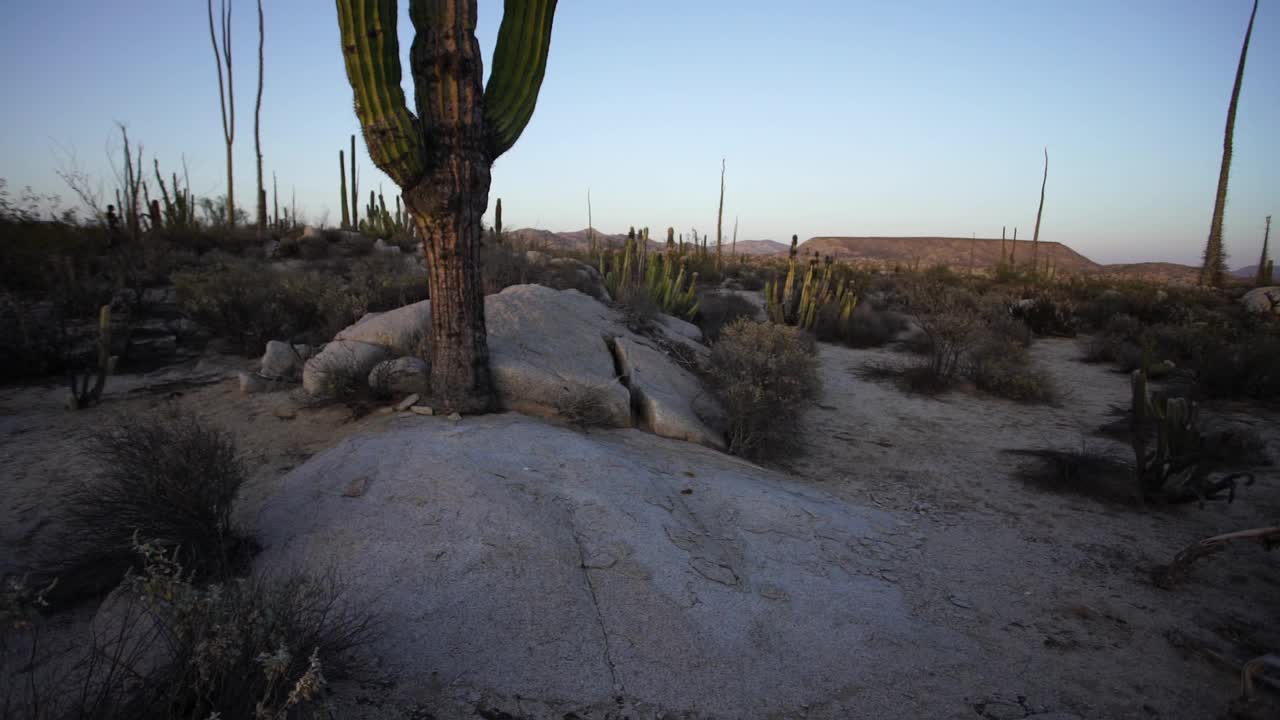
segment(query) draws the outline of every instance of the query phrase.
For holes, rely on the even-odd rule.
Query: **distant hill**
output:
[[[1002,247],[1006,253],[1013,249],[1015,263],[1024,268],[1032,258],[1032,241],[1018,240],[1014,251],[1014,242],[991,238],[931,237],[858,237],[818,236],[798,245],[798,253],[803,258],[817,253],[821,257],[831,256],[838,260],[884,268],[948,266],[956,270],[974,269],[989,270],[1000,264]],[[1198,281],[1199,267],[1163,262],[1152,262],[1102,265],[1093,261],[1065,245],[1057,242],[1039,242],[1036,254],[1041,266],[1048,258],[1058,273],[1112,275],[1191,285]],[[548,248],[587,251],[589,246],[587,229],[568,232],[559,232],[530,228],[523,228],[505,233],[513,240],[531,248]],[[771,240],[744,240],[737,242],[737,253],[755,257],[786,256],[790,245]],[[621,247],[626,241],[626,233],[610,234],[592,231],[597,243],[607,247]],[[1252,279],[1256,273],[1254,266],[1234,270],[1231,276]],[[665,246],[665,237],[651,237],[649,247],[661,251]]]
[[[1252,280],[1256,278],[1258,269],[1257,264],[1254,264],[1233,270],[1230,274],[1234,277]]]
[[[1102,274],[1123,276],[1131,278],[1160,281],[1178,284],[1196,284],[1199,280],[1199,268],[1182,264],[1163,262],[1143,262],[1145,263],[1113,264],[1102,266]]]
[[[928,237],[814,237],[799,245],[799,252],[802,256],[816,253],[822,257],[829,255],[838,260],[861,262],[890,267],[894,266],[926,268],[937,265],[946,265],[959,270],[972,266],[978,269],[995,268],[1001,260],[1002,240],[986,238]],[[1040,241],[1036,254],[1039,264],[1049,259],[1059,273],[1096,273],[1101,266],[1061,243]],[[1015,262],[1021,265],[1031,262],[1033,253],[1031,241],[1020,240],[1016,242],[1003,240],[1006,251],[1013,251]]]
[[[771,240],[745,240],[736,242],[736,252],[740,254],[749,255],[774,255],[782,253],[787,253],[790,245]]]
[[[625,244],[627,237],[626,233],[616,234],[608,234],[595,230],[584,229],[576,231],[560,232],[531,228],[523,228],[504,232],[507,237],[530,248],[550,248],[583,252],[590,249],[590,241],[593,237],[598,246],[609,247],[620,247]],[[665,236],[659,242],[651,236],[649,246],[653,249],[665,248]]]

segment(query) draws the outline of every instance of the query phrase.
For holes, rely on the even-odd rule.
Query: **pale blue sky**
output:
[[[1210,221],[1226,106],[1250,5],[1246,0],[877,0],[740,0],[560,0],[545,83],[533,119],[518,144],[495,164],[492,198],[503,197],[505,225],[570,230],[586,226],[586,188],[591,187],[596,227],[615,232],[633,224],[714,232],[720,158],[727,158],[726,234],[739,215],[741,239],[823,235],[998,235],[1003,224],[1029,238],[1038,201],[1042,146],[1049,146],[1050,169],[1042,239],[1066,242],[1097,261],[1198,260]],[[55,175],[58,145],[74,148],[83,167],[103,179],[109,175],[105,152],[117,120],[169,171],[186,155],[197,194],[224,192],[223,147],[204,3],[194,0],[50,0],[44,3],[8,3],[0,33],[0,173],[12,190],[25,186],[69,196]],[[323,0],[267,0],[267,59],[263,123],[267,175],[278,172],[283,197],[293,187],[310,219],[338,220],[337,152],[357,128],[341,59],[334,4]],[[1232,267],[1255,262],[1265,217],[1280,205],[1280,10],[1264,1],[1258,13],[1240,105],[1225,233]],[[256,83],[256,15],[252,1],[235,0],[238,198],[251,199],[253,180],[252,108]],[[480,0],[480,43],[488,59],[502,12],[498,0]],[[361,147],[362,188],[393,185],[376,171]],[[407,57],[411,27],[402,1],[402,50]]]

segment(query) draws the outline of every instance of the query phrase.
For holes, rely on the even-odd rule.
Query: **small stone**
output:
[[[415,406],[420,399],[420,394],[414,393],[404,399],[396,405],[396,411],[404,411]]]
[[[342,494],[343,497],[354,498],[362,496],[366,489],[368,482],[368,477],[360,477],[351,481],[343,491]]]
[[[412,406],[411,411],[416,414],[426,416],[433,416],[434,412],[433,408],[429,406]]]
[[[462,418],[460,414],[456,412],[449,414],[448,419],[455,422],[460,421]]]
[[[268,390],[270,383],[268,379],[261,376],[256,373],[242,372],[238,373],[240,391],[244,394],[251,394],[260,393]]]
[[[282,420],[291,420],[297,418],[297,413],[295,409],[290,407],[279,407],[272,411],[274,416]]]

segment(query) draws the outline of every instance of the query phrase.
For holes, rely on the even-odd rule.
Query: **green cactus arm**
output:
[[[410,187],[426,173],[422,126],[408,108],[401,85],[402,76],[397,31],[397,4],[395,0],[336,0],[344,60],[349,82],[353,90],[355,108],[372,161],[401,187]]]
[[[532,116],[545,72],[557,0],[505,0],[503,20],[500,26],[494,53],[493,67],[485,93],[484,119],[488,130],[488,152],[491,159],[496,159],[514,145]]]

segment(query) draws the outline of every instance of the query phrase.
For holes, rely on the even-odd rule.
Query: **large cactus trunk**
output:
[[[476,0],[410,0],[410,16],[417,32],[410,52],[417,116],[408,110],[400,85],[401,76],[394,0],[337,0],[346,67],[371,159],[398,184],[421,237],[427,261],[432,305],[432,392],[435,403],[460,411],[481,412],[494,406],[494,393],[489,371],[481,271],[481,219],[488,205],[491,165],[521,134],[533,111],[544,72],[556,0],[507,0],[494,55],[494,66],[487,89],[483,81],[483,62],[475,35]]]

